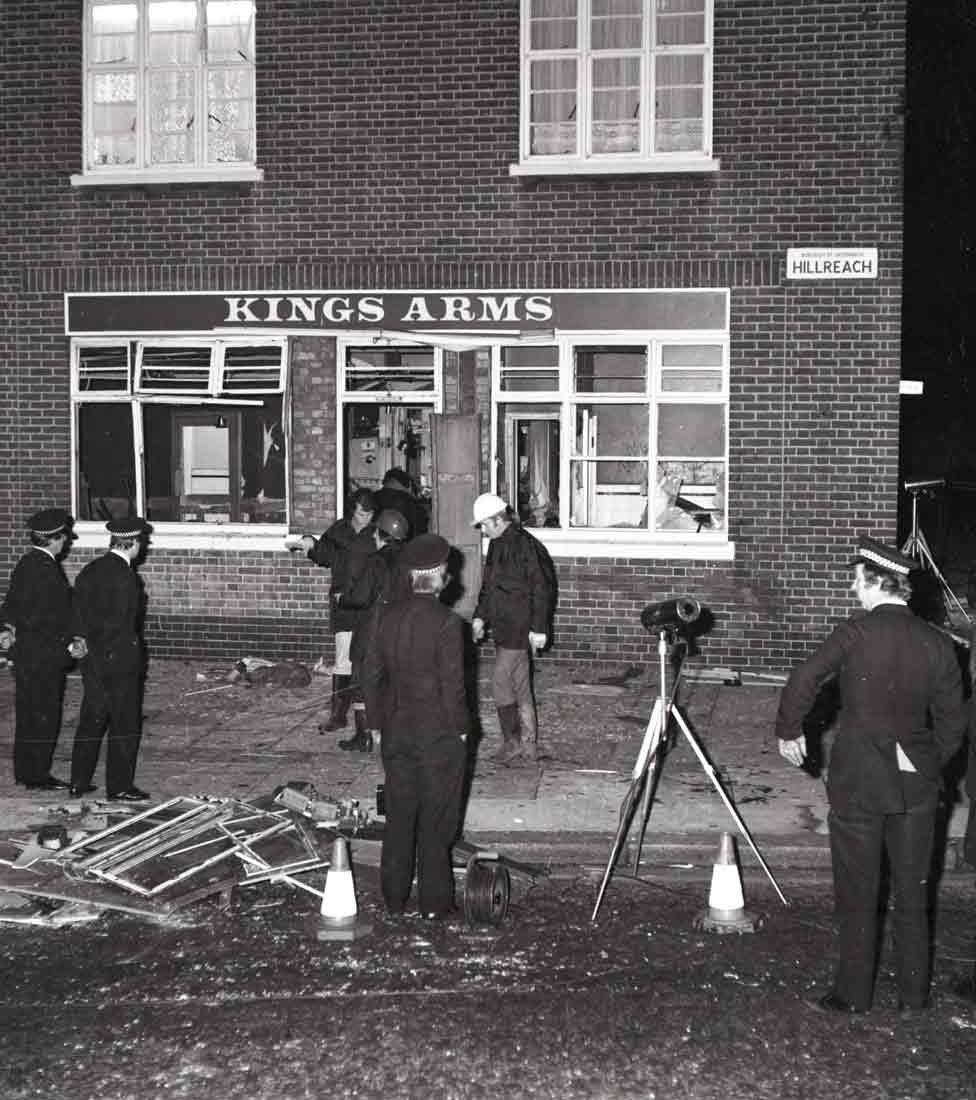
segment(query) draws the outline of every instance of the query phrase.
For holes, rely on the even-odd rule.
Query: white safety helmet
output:
[[[484,493],[477,497],[473,506],[473,515],[472,526],[476,527],[489,518],[507,512],[509,506],[505,500],[493,493]]]

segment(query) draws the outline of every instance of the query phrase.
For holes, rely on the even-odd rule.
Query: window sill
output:
[[[720,171],[720,163],[718,159],[702,155],[661,157],[653,159],[621,158],[608,158],[596,160],[534,158],[509,165],[509,175],[516,176],[620,175],[625,174],[700,174]]]
[[[284,525],[233,525],[156,523],[152,525],[150,540],[150,554],[155,550],[212,550],[236,552],[248,551],[261,552],[289,552],[286,544],[287,532]],[[74,529],[77,536],[74,544],[82,550],[108,550],[109,536],[103,524],[84,521],[78,521]]]
[[[263,170],[253,166],[217,166],[205,168],[166,169],[130,169],[110,170],[72,174],[70,180],[72,187],[151,186],[165,186],[185,184],[218,183],[242,183],[261,182],[265,176]]]
[[[545,545],[554,559],[575,557],[594,558],[621,558],[651,560],[692,560],[733,561],[735,556],[735,544],[720,534],[694,537],[686,535],[670,539],[663,535],[653,535],[643,532],[619,530],[578,530],[566,531],[549,528],[525,528]]]

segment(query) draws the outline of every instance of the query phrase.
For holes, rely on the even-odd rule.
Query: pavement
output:
[[[642,868],[712,866],[723,831],[735,834],[741,866],[760,872],[760,856],[772,876],[788,870],[829,868],[827,805],[822,777],[793,767],[779,756],[773,730],[782,677],[699,667],[686,660],[665,751],[657,754],[656,787],[642,843],[637,840],[643,808],[639,807],[621,853],[622,866],[630,866],[639,845]],[[490,695],[490,663],[484,660],[478,672],[481,726],[463,828],[465,840],[541,866],[606,865],[660,688],[655,660],[645,667],[609,665],[601,672],[578,673],[544,657],[536,665],[540,758],[499,765],[489,758],[502,742]],[[305,688],[228,682],[233,664],[214,667],[203,662],[153,661],[146,684],[143,731],[136,781],[156,802],[181,795],[253,800],[290,781],[311,782],[321,799],[357,801],[374,816],[376,787],[384,780],[380,755],[346,752],[336,746],[341,734],[319,734],[316,727],[327,712],[330,677],[316,674]],[[0,835],[28,837],[41,824],[81,809],[60,793],[29,792],[14,785],[9,766],[0,780]],[[68,777],[71,743],[81,699],[81,677],[71,674],[66,685],[63,728],[52,772]],[[961,783],[952,795],[944,863],[947,874],[966,871],[960,854],[968,807]],[[12,672],[0,669],[0,759],[11,760],[14,702]],[[104,782],[101,763],[95,792],[86,801],[97,806]]]

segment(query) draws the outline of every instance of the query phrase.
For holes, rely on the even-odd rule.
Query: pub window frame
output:
[[[283,451],[284,519],[246,522],[239,516],[214,522],[151,519],[155,543],[172,546],[197,545],[202,540],[215,545],[231,545],[237,540],[250,547],[264,537],[268,548],[277,548],[287,530],[292,503],[290,489],[290,394],[288,386],[288,338],[264,333],[252,338],[199,336],[158,337],[139,334],[73,337],[70,342],[71,410],[71,500],[79,503],[82,489],[79,418],[83,407],[97,405],[128,409],[131,419],[132,464],[133,488],[131,508],[145,516],[150,500],[146,447],[146,411],[160,408],[168,410],[174,430],[178,421],[190,424],[204,414],[228,429],[228,442],[239,448],[241,424],[245,409],[263,406],[270,395],[281,408],[276,423]],[[166,390],[140,384],[145,351],[170,349],[176,353],[189,349],[210,351],[205,385],[189,383]],[[253,385],[240,389],[240,364],[233,352],[253,349],[278,353],[275,367],[272,354],[264,354]],[[228,460],[229,498],[241,510],[243,463],[239,450],[230,452]],[[85,350],[118,351],[118,362],[89,373],[82,369]],[[104,519],[77,519],[76,528],[81,537],[104,534]],[[175,478],[173,445],[168,476]],[[89,388],[96,378],[102,382]]]
[[[507,468],[505,450],[510,454],[513,446],[500,429],[506,422],[507,406],[540,407],[548,420],[553,406],[558,409],[559,437],[558,525],[550,526],[530,524],[529,529],[559,557],[597,550],[653,557],[730,558],[735,554],[729,526],[730,342],[728,330],[640,331],[561,331],[544,345],[557,349],[556,385],[550,389],[502,390],[505,348],[518,346],[502,342],[491,349],[490,488],[507,500],[512,494],[512,471]],[[588,459],[575,451],[577,410],[588,405],[596,408],[619,405],[648,410],[646,456],[592,456],[598,462],[647,461],[643,494],[647,520],[637,527],[572,523],[573,463]],[[646,347],[647,373],[642,390],[595,393],[577,391],[574,374],[576,349]],[[720,452],[699,456],[665,454],[658,451],[661,408],[682,405],[722,409],[722,446]],[[715,390],[665,390],[663,365],[662,349],[707,347],[718,353],[718,364],[689,368],[709,375]],[[668,522],[683,524],[672,529],[656,521],[658,479],[662,462],[721,466],[721,484],[673,486],[669,481]]]

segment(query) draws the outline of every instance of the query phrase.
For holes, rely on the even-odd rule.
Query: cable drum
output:
[[[465,917],[470,925],[482,924],[501,925],[507,913],[510,899],[510,876],[507,868],[494,861],[487,861],[478,854],[468,861],[465,877],[463,899]]]

